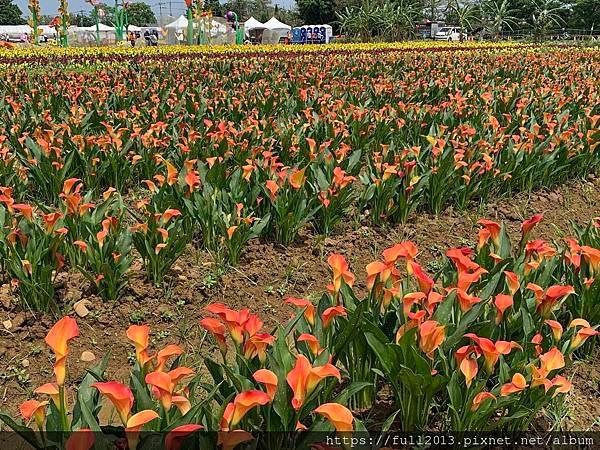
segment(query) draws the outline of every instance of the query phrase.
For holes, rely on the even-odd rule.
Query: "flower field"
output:
[[[294,51],[278,47],[233,49],[107,49],[0,50],[0,253],[2,310],[6,337],[0,349],[6,359],[0,381],[23,404],[9,403],[0,420],[38,447],[105,448],[116,435],[130,448],[187,448],[311,448],[327,434],[375,431],[519,431],[537,427],[539,418],[568,404],[578,365],[596,360],[597,327],[600,322],[600,187],[595,180],[600,160],[600,52],[594,49],[478,44],[464,45],[381,44],[317,47]],[[16,348],[15,337],[31,344]]]

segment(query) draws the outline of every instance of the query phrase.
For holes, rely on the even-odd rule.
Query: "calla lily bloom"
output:
[[[479,219],[478,224],[484,227],[482,231],[485,230],[484,236],[488,236],[483,238],[482,239],[482,234],[480,231],[480,241],[478,247],[478,249],[482,248],[487,242],[487,239],[491,238],[496,248],[500,248],[500,238],[501,226],[497,223],[493,221],[485,219]]]
[[[499,294],[495,298],[494,303],[495,307],[496,305],[497,313],[495,321],[498,325],[502,320],[504,314],[507,309],[513,306],[514,302],[512,296],[504,294]]]
[[[139,432],[142,427],[147,423],[159,417],[159,416],[155,411],[151,410],[143,410],[133,415],[128,419],[125,430],[126,433]]]
[[[314,412],[323,416],[333,425],[337,432],[343,433],[344,432],[349,432],[353,431],[353,426],[354,418],[350,410],[341,404],[335,403],[326,403],[315,409]]]
[[[19,405],[19,410],[23,419],[28,423],[33,417],[39,430],[43,430],[43,423],[45,419],[47,405],[49,404],[48,401],[44,401],[40,402],[34,399],[32,399],[24,402]]]
[[[473,333],[469,333],[464,335],[475,342],[483,355],[485,359],[485,366],[488,373],[492,373],[500,355],[508,355],[513,348],[521,348],[517,343],[499,340],[494,343],[494,342],[489,339],[483,337],[479,337]]]
[[[569,380],[562,376],[557,376],[552,379],[551,383],[551,387],[555,387],[556,388],[551,398],[553,398],[560,394],[566,394],[571,390],[572,384]]]
[[[465,377],[466,386],[470,387],[474,378],[475,378],[478,372],[478,366],[477,359],[480,355],[479,347],[471,345],[468,346],[464,346],[458,349],[455,355],[460,371]]]
[[[328,307],[322,314],[323,328],[327,329],[330,325],[332,320],[337,316],[347,316],[346,309],[342,306],[337,306],[333,307]]]
[[[275,342],[276,337],[267,333],[258,333],[253,335],[245,342],[244,347],[244,355],[247,359],[251,359],[258,356],[260,362],[263,363],[266,361],[266,351],[267,347]]]
[[[445,338],[445,327],[440,325],[437,321],[429,320],[422,323],[419,328],[419,345],[421,349],[432,360],[434,351],[441,345]]]
[[[461,311],[464,313],[468,312],[477,303],[481,302],[481,298],[477,297],[478,296],[468,294],[468,293],[461,289],[456,289],[456,295]]]
[[[184,416],[191,408],[191,403],[187,397],[180,395],[178,396],[173,396],[171,400],[172,400],[172,404],[178,409],[182,416]]]
[[[355,280],[355,276],[350,272],[348,264],[346,260],[342,255],[336,254],[332,254],[328,257],[327,261],[333,272],[333,283],[329,287],[330,291],[337,294],[341,288],[343,280],[348,286],[352,287]]]
[[[163,349],[157,352],[156,357],[157,366],[156,369],[158,371],[164,371],[167,361],[172,357],[181,355],[183,353],[183,349],[179,346],[174,344],[169,344]]]
[[[524,221],[521,225],[522,238],[522,242],[526,242],[531,231],[537,224],[543,220],[543,214],[537,214]]]
[[[574,350],[578,348],[584,344],[587,339],[594,336],[600,335],[600,331],[596,330],[597,329],[591,327],[587,321],[583,319],[575,319],[569,324],[569,328],[581,327],[574,336],[571,340],[569,348],[570,350]]]
[[[523,374],[517,373],[513,375],[511,382],[504,384],[501,388],[501,396],[505,396],[523,391],[528,385]]]
[[[565,365],[564,355],[555,347],[554,347],[546,353],[541,355],[539,358],[540,360],[542,369],[547,373],[549,373],[555,370],[563,368]]]
[[[56,407],[60,407],[60,391],[57,383],[47,383],[35,389],[33,392],[37,394],[42,394],[49,395]]]
[[[95,440],[95,436],[94,432],[90,429],[80,429],[71,433],[69,437],[65,443],[65,450],[88,450],[92,448],[94,444]]]
[[[165,411],[169,411],[171,409],[173,392],[174,387],[171,378],[167,373],[159,371],[155,371],[146,375],[145,379],[146,383],[152,386],[154,395],[158,398]]]
[[[153,357],[148,354],[149,338],[150,329],[148,325],[131,325],[126,332],[127,338],[134,344],[136,351],[136,359],[143,369],[146,365]]]
[[[128,444],[128,448],[132,450],[136,449],[139,441],[139,435],[140,431],[144,425],[159,417],[159,416],[155,411],[151,410],[143,410],[131,416],[127,422],[125,429],[126,436]]]
[[[242,430],[235,430],[231,431],[219,431],[217,439],[217,445],[221,447],[221,450],[232,450],[236,448],[239,444],[253,440],[254,438],[252,434],[246,431]]]
[[[203,318],[200,322],[201,327],[211,333],[214,337],[221,351],[224,355],[227,351],[227,347],[225,337],[225,333],[226,329],[223,323],[216,319],[212,318]]]
[[[471,408],[472,413],[473,412],[477,411],[481,405],[484,401],[489,399],[494,400],[496,400],[496,396],[489,392],[484,391],[479,393],[474,397]]]
[[[323,350],[321,350],[319,340],[313,335],[307,333],[303,333],[297,338],[297,342],[306,342],[306,344],[309,348],[312,354],[316,356]]]
[[[299,410],[303,405],[305,400],[314,390],[320,381],[327,377],[336,377],[339,381],[341,377],[339,370],[330,363],[317,367],[313,367],[307,358],[303,355],[298,355],[296,361],[294,368],[287,374],[286,380],[293,392],[292,405],[295,410]]]
[[[311,327],[314,326],[315,320],[315,306],[309,300],[305,299],[290,297],[285,300],[284,303],[292,305],[299,308],[305,308],[304,312],[304,316],[306,320]]]
[[[132,392],[129,387],[116,381],[112,381],[108,382],[98,382],[91,385],[91,386],[96,388],[99,392],[110,400],[114,406],[123,424],[127,426],[128,421],[130,417],[130,413],[134,402],[134,397]]]
[[[423,293],[428,294],[433,288],[434,284],[434,280],[425,273],[420,265],[413,261],[408,261],[409,273],[413,275],[417,280],[420,289]]]
[[[277,391],[278,382],[278,378],[276,374],[271,371],[267,369],[260,369],[253,373],[253,378],[258,382],[265,385],[267,391],[267,395],[273,400]]]
[[[547,318],[555,307],[558,306],[559,301],[564,299],[571,294],[575,293],[574,287],[570,286],[555,285],[550,287],[542,294],[542,289],[538,286],[532,283],[528,283],[527,289],[534,291],[537,305],[537,310],[543,318]]]
[[[234,311],[222,304],[218,303],[214,303],[204,308],[208,311],[219,316],[224,321],[233,341],[238,345],[242,345],[244,341],[244,335],[246,322],[250,319],[250,313],[247,308],[240,311]]]
[[[167,435],[165,439],[165,450],[179,450],[182,446],[185,439],[190,435],[204,428],[200,425],[196,424],[186,424],[177,427],[171,430]]]
[[[551,329],[553,336],[554,341],[556,342],[560,341],[561,338],[563,333],[563,329],[562,325],[558,322],[554,320],[545,320],[544,323],[548,325]]]
[[[76,320],[68,316],[65,316],[54,325],[48,333],[45,339],[46,344],[52,349],[55,355],[54,373],[56,377],[56,381],[59,386],[64,385],[66,374],[66,360],[68,352],[68,341],[80,335]]]
[[[520,282],[518,277],[514,272],[508,271],[504,271],[505,279],[507,285],[510,292],[511,296],[514,296],[516,292],[520,289]]]
[[[234,401],[228,404],[225,410],[223,418],[221,422],[221,429],[227,431],[231,428],[236,426],[251,409],[255,407],[265,405],[271,401],[271,398],[264,392],[257,390],[249,390],[236,395]]]

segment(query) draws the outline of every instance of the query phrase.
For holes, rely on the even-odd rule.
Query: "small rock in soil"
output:
[[[22,367],[26,368],[29,367],[30,363],[28,359],[23,359],[21,362]]]
[[[90,300],[85,299],[77,302],[73,307],[76,314],[80,317],[86,317],[89,313],[90,312],[88,308],[91,304]]]
[[[83,351],[80,357],[80,360],[83,362],[90,362],[95,360],[96,358],[94,354],[90,351]]]

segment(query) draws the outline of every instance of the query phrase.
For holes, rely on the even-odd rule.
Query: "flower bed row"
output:
[[[291,58],[194,59],[167,63],[152,53],[140,52],[144,60],[102,64],[85,69],[50,63],[43,71],[10,66],[0,82],[0,225],[4,239],[0,247],[0,264],[5,268],[20,298],[31,308],[46,309],[53,305],[53,279],[64,266],[82,271],[104,299],[117,299],[125,286],[133,248],[140,254],[150,281],[159,284],[188,242],[211,252],[219,264],[236,264],[250,238],[261,237],[289,245],[306,226],[326,235],[334,232],[340,221],[352,217],[378,225],[407,221],[411,213],[421,210],[439,213],[449,205],[461,208],[502,195],[550,186],[595,172],[600,161],[600,114],[597,84],[599,51],[591,49],[529,49],[469,47],[465,52],[401,52],[386,46],[389,52],[312,53]]]
[[[208,305],[200,326],[206,331],[192,359],[175,343],[158,350],[149,348],[150,328],[145,325],[132,325],[125,334],[135,348],[136,361],[127,380],[116,381],[105,378],[107,358],[87,374],[75,391],[67,387],[69,342],[78,336],[77,322],[67,315],[55,324],[45,339],[55,355],[54,380],[34,390],[37,397],[20,405],[22,418],[16,421],[2,413],[0,419],[38,446],[51,444],[76,449],[101,448],[111,438],[127,440],[130,449],[164,445],[171,450],[195,442],[202,448],[307,448],[324,434],[306,432],[339,433],[398,430],[407,431],[435,429],[458,431],[527,430],[538,411],[568,393],[572,384],[563,373],[576,359],[589,356],[594,349],[599,318],[600,218],[579,232],[579,240],[570,238],[560,247],[528,235],[542,217],[536,215],[522,224],[519,244],[511,242],[502,224],[482,219],[477,248],[449,248],[445,263],[437,274],[428,274],[418,262],[418,250],[412,242],[403,242],[385,250],[381,259],[366,266],[367,295],[359,297],[353,288],[356,278],[343,256],[334,253],[327,258],[333,276],[326,292],[316,301],[299,297],[285,300],[299,311],[286,325],[266,331],[260,318],[247,309],[233,310],[219,303]],[[392,393],[393,402],[383,423],[371,424],[364,413],[378,406],[378,394],[384,386]],[[98,418],[103,403],[110,402],[116,412],[116,423],[102,424]]]

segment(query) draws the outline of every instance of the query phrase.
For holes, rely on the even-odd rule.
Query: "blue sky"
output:
[[[159,11],[159,3],[163,3],[163,15],[169,14],[170,7],[174,16],[178,16],[185,11],[185,4],[184,0],[145,0],[151,6],[158,19]],[[40,5],[42,14],[57,15],[59,0],[40,0]],[[80,10],[90,12],[91,6],[83,0],[68,0],[69,10],[74,13]],[[25,16],[28,16],[27,0],[13,0],[18,5]],[[281,6],[288,7],[295,4],[295,0],[277,0],[272,2]],[[107,0],[107,4],[112,4],[115,0]]]

